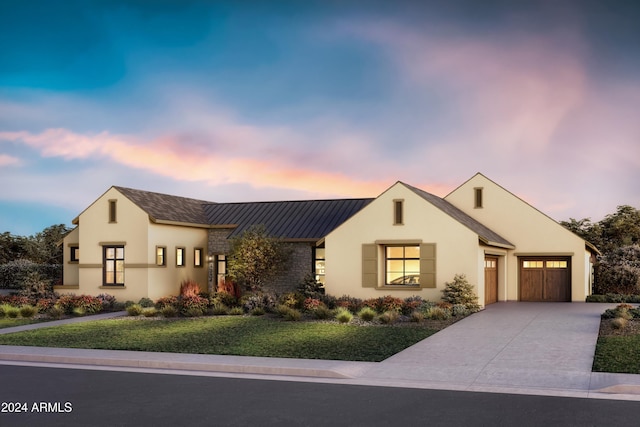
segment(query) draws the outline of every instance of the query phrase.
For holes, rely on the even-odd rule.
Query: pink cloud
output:
[[[9,166],[17,166],[21,164],[22,163],[20,159],[6,154],[0,154],[0,167]]]

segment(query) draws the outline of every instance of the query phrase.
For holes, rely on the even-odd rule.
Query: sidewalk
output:
[[[640,375],[592,373],[591,368],[601,313],[606,307],[601,304],[569,303],[499,303],[469,317],[381,362],[359,362],[164,353],[148,353],[125,351],[0,346],[0,364],[23,364],[88,369],[130,370],[171,374],[257,378],[279,380],[436,389],[632,400],[640,400]],[[120,316],[124,313],[109,313],[101,315],[2,329],[0,334],[81,321]]]

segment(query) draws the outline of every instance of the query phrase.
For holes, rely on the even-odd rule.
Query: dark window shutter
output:
[[[436,288],[436,243],[426,243],[420,245],[420,286],[423,288]]]
[[[376,244],[362,244],[362,286],[367,287],[374,288],[378,286],[378,248]]]

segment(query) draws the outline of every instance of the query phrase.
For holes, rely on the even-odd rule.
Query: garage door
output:
[[[529,301],[567,302],[571,300],[571,296],[570,257],[520,257],[520,301]]]

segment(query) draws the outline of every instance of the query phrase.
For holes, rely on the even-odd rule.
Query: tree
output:
[[[64,224],[58,224],[46,228],[42,231],[37,233],[29,238],[28,252],[27,256],[31,261],[42,264],[62,264],[63,260],[63,251],[62,240],[69,230]]]
[[[232,238],[230,242],[231,249],[228,261],[228,272],[233,280],[246,286],[249,290],[256,291],[261,290],[268,281],[276,277],[278,273],[286,269],[289,253],[288,249],[281,240],[269,236],[264,225],[257,225],[246,230],[238,237]]]

